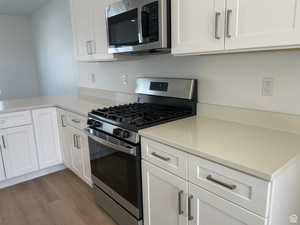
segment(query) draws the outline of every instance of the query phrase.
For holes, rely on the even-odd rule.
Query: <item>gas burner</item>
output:
[[[90,115],[93,115],[100,119],[103,119],[110,122],[114,123],[118,123],[122,125],[126,128],[132,128],[136,130],[152,125],[159,123],[186,116],[192,114],[191,110],[187,109],[149,103],[134,103],[132,104],[122,105],[106,108],[95,110],[90,113]]]

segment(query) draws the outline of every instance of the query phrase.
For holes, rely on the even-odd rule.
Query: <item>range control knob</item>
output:
[[[88,127],[89,126],[93,126],[95,121],[92,119],[88,119],[87,122]]]
[[[129,132],[125,130],[119,129],[121,128],[117,128],[113,130],[113,134],[121,138],[125,138],[125,139],[130,137],[130,132]]]
[[[102,127],[103,124],[101,122],[97,121],[95,121],[93,125],[95,127]]]

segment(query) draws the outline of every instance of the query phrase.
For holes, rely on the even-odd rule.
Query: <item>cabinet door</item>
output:
[[[4,167],[2,153],[2,146],[0,145],[1,146],[0,153],[0,181],[1,181],[5,180],[6,176],[5,177],[5,172]]]
[[[224,50],[224,36],[225,0],[201,0],[203,1],[195,0],[172,0],[172,54],[189,54],[222,50]]]
[[[56,108],[47,108],[45,109],[41,109],[32,111],[36,137],[38,152],[40,168],[42,169],[50,167],[62,163],[61,149],[60,146],[59,133]]]
[[[77,60],[84,61],[88,61],[92,59],[92,42],[93,38],[92,27],[92,22],[93,18],[92,13],[93,12],[92,7],[92,0],[70,0],[71,6],[72,27],[74,39],[74,43],[75,55]]]
[[[91,185],[92,184],[91,173],[90,156],[88,142],[88,137],[82,132],[78,131],[77,136],[77,148],[80,150],[81,154],[82,172],[82,179],[87,183]]]
[[[189,205],[191,210],[189,214],[190,219],[189,225],[267,225],[267,221],[260,217],[246,210],[207,191],[203,189],[192,184],[189,184]]]
[[[108,54],[108,37],[107,32],[106,21],[105,10],[106,6],[110,4],[108,0],[91,0],[93,5],[93,36],[94,36],[92,44],[93,44],[93,59],[97,61],[97,60],[104,61],[110,61],[115,59],[113,54]]]
[[[236,49],[259,48],[263,47],[268,48],[279,46],[297,45],[300,44],[300,5],[298,0],[227,0],[227,4],[228,32],[225,45],[227,49]]]
[[[67,127],[67,114],[65,111],[59,110],[58,117],[59,130],[60,138],[60,142],[62,151],[62,155],[63,163],[64,163],[66,167],[70,168],[71,166],[71,152],[72,142],[70,138],[69,130]]]
[[[70,139],[72,144],[70,149],[71,153],[71,170],[80,177],[84,176],[83,175],[83,171],[82,154],[80,149],[78,146],[78,133],[76,129],[72,127],[68,127],[69,131]]]
[[[143,160],[142,165],[143,191],[144,213],[144,225],[187,225],[188,221],[186,215],[186,204],[187,182],[182,179],[167,172],[144,161]]]
[[[30,124],[29,126],[27,126],[12,128],[1,131],[2,152],[4,165],[5,170],[7,178],[11,178],[19,176],[38,170],[37,154],[36,149],[34,138],[33,128]]]

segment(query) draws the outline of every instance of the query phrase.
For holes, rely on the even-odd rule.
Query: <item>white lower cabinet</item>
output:
[[[267,221],[263,218],[252,213],[214,194],[166,171],[143,160],[142,164],[143,180],[144,221],[144,225],[227,225],[267,225]]]
[[[143,192],[144,210],[144,225],[185,225],[189,223],[186,217],[186,194],[188,191],[188,183],[184,180],[144,161],[142,163]]]
[[[2,153],[5,172],[7,179],[19,176],[38,170],[38,166],[34,136],[33,128],[30,124],[29,126],[25,126],[13,128],[6,129],[0,131],[1,139],[1,145],[0,143]],[[1,172],[0,173],[1,178]],[[0,170],[1,171],[1,166]]]
[[[190,211],[188,216],[190,225],[267,225],[267,221],[260,217],[246,210],[207,191],[190,183],[189,184],[189,192],[188,203]]]
[[[60,144],[59,133],[56,108],[46,108],[32,111],[33,119],[35,130],[39,161],[40,169],[42,169],[57,165],[62,163],[62,158]]]
[[[72,143],[70,147],[71,151],[71,168],[69,168],[86,182],[91,185],[91,171],[89,153],[88,143],[88,139],[86,135],[82,132],[72,127],[68,127],[70,136],[71,136]]]

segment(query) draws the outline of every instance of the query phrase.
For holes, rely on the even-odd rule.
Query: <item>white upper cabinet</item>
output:
[[[260,48],[266,47],[270,48],[275,47],[294,45],[300,45],[300,4],[299,0],[227,0],[228,33],[226,39],[226,49]]]
[[[300,47],[300,7],[299,0],[203,0],[172,0],[172,54],[179,55],[217,53],[279,49]]]
[[[0,136],[2,153],[5,171],[6,173],[6,178],[11,178],[19,176],[38,170],[38,164],[36,154],[36,148],[34,138],[33,128],[30,124],[29,126],[25,126],[7,129],[0,131],[1,138]],[[1,178],[1,171],[0,173]],[[1,165],[0,169],[1,170]]]
[[[224,16],[225,8],[225,0],[172,0],[172,54],[187,54],[223,50],[224,48],[224,34],[225,14]]]
[[[41,169],[57,165],[62,163],[62,158],[60,144],[59,133],[56,108],[48,108],[42,109],[32,111],[34,124],[37,143],[38,152],[38,156]]]
[[[143,190],[144,214],[144,225],[188,225],[188,221],[186,217],[187,213],[186,200],[186,194],[188,190],[186,181],[159,168],[154,166],[149,163],[142,161],[142,168]]]
[[[78,61],[111,61],[115,59],[113,55],[108,53],[107,33],[106,26],[105,13],[105,9],[107,5],[107,0],[71,0],[71,8],[72,22],[74,41],[75,55]]]

